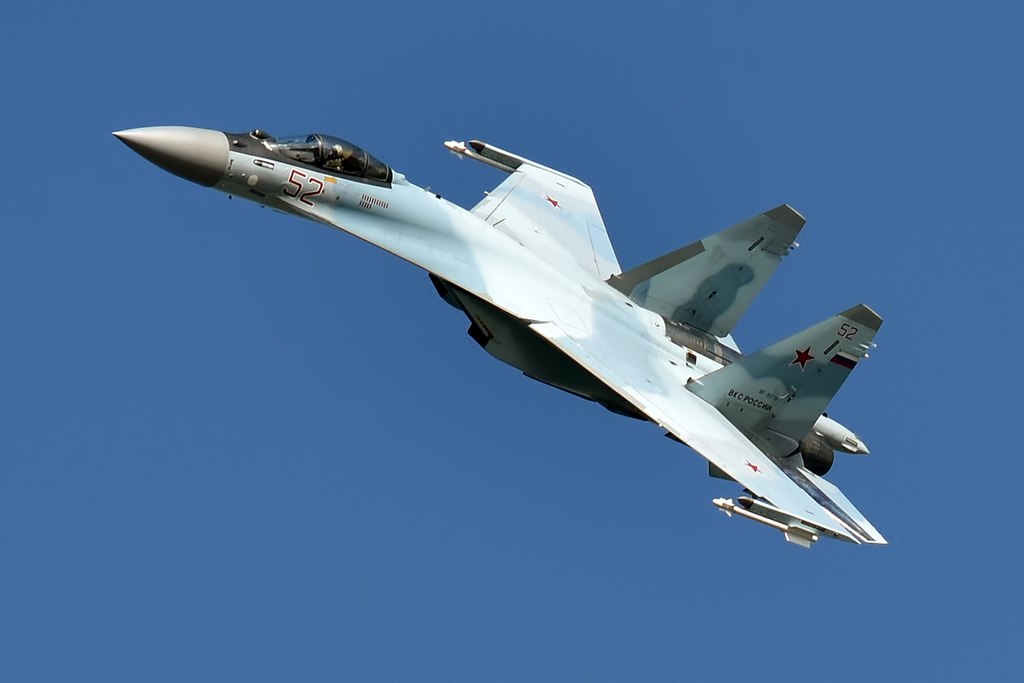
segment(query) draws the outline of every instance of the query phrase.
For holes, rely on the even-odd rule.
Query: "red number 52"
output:
[[[297,197],[299,201],[310,206],[315,206],[310,198],[322,194],[324,190],[324,183],[320,179],[308,176],[297,169],[292,169],[286,186],[281,190],[284,194],[293,198]],[[310,185],[310,189],[303,189]]]

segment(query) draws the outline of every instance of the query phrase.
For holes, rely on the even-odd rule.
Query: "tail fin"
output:
[[[771,276],[783,257],[788,254],[805,222],[804,218],[790,206],[782,205],[710,236],[608,279],[609,284],[625,294],[639,305],[674,321],[684,323],[719,337],[727,336]]]
[[[769,454],[783,456],[791,454],[828,405],[861,357],[865,356],[883,320],[871,308],[861,304],[766,348],[692,382],[687,388],[715,407],[731,422]]]

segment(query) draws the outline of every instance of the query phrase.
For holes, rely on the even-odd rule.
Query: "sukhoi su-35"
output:
[[[444,143],[456,155],[480,161],[509,175],[469,211],[407,180],[405,176],[346,140],[322,134],[278,138],[258,129],[243,134],[168,125],[120,131],[114,135],[150,162],[187,180],[346,231],[425,270],[441,298],[468,316],[470,336],[490,354],[539,381],[597,403],[615,413],[652,422],[708,460],[710,475],[738,483],[744,491],[734,499],[718,498],[712,503],[728,514],[744,517],[781,531],[788,541],[807,547],[823,536],[855,543],[884,544],[885,539],[836,486],[825,479],[836,453],[867,454],[862,439],[825,412],[833,396],[870,348],[883,320],[861,303],[754,354],[741,355],[730,332],[795,242],[806,220],[794,209],[784,204],[624,272],[619,265],[591,188],[580,180],[481,141]]]

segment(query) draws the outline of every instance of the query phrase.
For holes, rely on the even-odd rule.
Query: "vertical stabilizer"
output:
[[[609,284],[628,296],[639,305],[676,322],[688,324],[718,337],[727,336],[770,278],[781,260],[793,247],[806,220],[795,210],[784,204],[699,241],[671,252],[611,278]]]
[[[807,434],[860,359],[865,356],[883,320],[871,308],[861,304],[692,382],[687,388],[713,406],[764,450],[772,455],[784,456],[794,451],[798,442]]]

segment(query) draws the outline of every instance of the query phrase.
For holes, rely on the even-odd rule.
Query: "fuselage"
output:
[[[731,342],[730,331],[795,241],[806,220],[786,204],[626,271],[620,268],[591,188],[578,179],[478,140],[444,143],[456,154],[481,160],[510,174],[491,194],[468,211],[421,187],[349,141],[319,133],[279,139],[259,131],[236,134],[180,126],[126,130],[115,135],[149,161],[192,182],[345,231],[427,271],[439,295],[470,318],[469,335],[495,357],[535,379],[598,403],[614,412],[654,423],[707,459],[710,475],[739,482],[751,496],[712,501],[721,509],[783,531],[787,540],[808,547],[823,535],[858,543],[886,543],[874,527],[824,476],[832,466],[835,448],[867,453],[862,441],[822,412],[873,341],[883,319],[862,303],[744,358]]]

